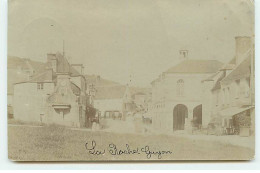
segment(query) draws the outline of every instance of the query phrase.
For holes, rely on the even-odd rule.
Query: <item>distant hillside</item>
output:
[[[17,57],[15,56],[8,56],[7,63],[7,68],[10,69],[15,69],[19,68],[24,69],[28,69],[30,65],[36,72],[43,67],[45,63],[40,62],[31,60],[31,59]]]
[[[8,82],[8,86],[7,91],[8,89],[8,94],[13,94],[13,84],[15,83],[22,82],[28,80],[28,75],[27,71],[32,70],[36,73],[41,69],[43,68],[44,64],[45,63],[34,61],[29,59],[16,57],[17,56],[8,56],[7,63],[7,70]]]

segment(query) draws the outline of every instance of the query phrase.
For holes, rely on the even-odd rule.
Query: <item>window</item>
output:
[[[180,78],[177,82],[177,96],[184,96],[184,81],[181,79]]]
[[[37,89],[39,90],[43,90],[44,86],[44,84],[42,83],[37,83]]]

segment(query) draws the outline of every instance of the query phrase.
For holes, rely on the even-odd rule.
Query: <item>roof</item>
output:
[[[21,58],[14,56],[8,56],[7,64],[7,68],[8,72],[7,71],[8,79],[8,86],[7,91],[8,89],[8,94],[13,94],[13,85],[14,83],[23,82],[28,80],[28,75],[25,71],[33,70],[36,74],[37,73],[44,67],[44,63],[39,62],[30,60],[30,59]]]
[[[75,69],[75,68],[71,66],[67,59],[62,54],[58,53],[56,53],[55,56],[57,60],[57,70],[56,68],[57,73],[70,73],[71,76],[77,76],[81,74]],[[45,62],[45,69],[42,70],[46,71],[44,70],[51,68],[51,62],[47,62],[46,64]]]
[[[233,57],[229,62],[228,64],[236,64],[236,57]]]
[[[219,112],[222,117],[232,117],[232,116],[240,113],[249,109],[254,108],[251,106],[246,106],[242,107],[230,107],[220,111],[221,112]]]
[[[126,90],[127,87],[122,85],[115,85],[113,86],[104,86],[96,87],[97,93],[96,91],[95,99],[114,99],[123,98],[124,94],[125,94]]]
[[[250,72],[251,66],[251,57],[249,53],[248,55],[236,68],[221,81],[222,82],[224,83],[227,82],[239,79],[241,78],[250,76],[251,70]]]
[[[225,76],[226,75],[224,71],[222,74],[217,80],[215,84],[211,90],[212,91],[213,91],[217,90],[221,88],[221,84],[220,83],[221,81]]]
[[[194,60],[189,59],[185,60],[173,67],[167,70],[166,73],[213,73],[217,71],[222,67],[223,63],[220,62],[216,60]]]
[[[129,87],[130,93],[132,96],[135,95],[148,95],[152,92],[151,89],[151,88],[136,87]]]
[[[79,96],[81,92],[79,87],[75,84],[71,82],[70,85],[72,90],[75,95]]]
[[[111,86],[116,85],[120,85],[119,83],[109,80],[103,78],[97,75],[85,75],[86,81],[88,84],[94,84],[96,86],[109,86],[109,85]]]
[[[221,74],[217,79],[212,89],[210,90],[214,91],[221,88],[221,81],[224,77],[225,79],[226,74],[226,70],[231,70],[235,68],[235,58],[232,58],[229,62],[223,65],[219,70],[220,71],[218,71],[201,82],[208,81],[214,81],[214,80],[219,73],[221,73]]]
[[[235,64],[234,64],[226,63],[228,64],[224,64],[221,68],[220,70],[231,70],[235,68]]]
[[[207,81],[214,81],[214,78],[218,75],[219,71],[211,75],[207,78],[203,80],[202,81],[202,82]]]
[[[31,79],[26,82],[48,82],[53,81],[53,71],[50,69],[47,70],[43,72],[33,76],[32,79]]]
[[[148,95],[151,91],[151,89],[150,88],[134,87],[130,87],[123,85],[118,84],[116,85],[111,85],[97,86],[96,89],[97,93],[96,91],[95,99],[112,99],[123,98],[127,88],[128,87],[129,88],[129,94],[132,96],[140,94],[144,95]]]
[[[57,70],[55,74],[52,70],[51,67],[51,62],[44,63],[41,67],[32,77],[33,78],[25,82],[49,82],[55,79],[56,77],[56,73],[64,73],[68,73],[72,76],[79,76],[80,74],[78,71],[69,64],[68,60],[59,53],[56,54],[57,62]]]

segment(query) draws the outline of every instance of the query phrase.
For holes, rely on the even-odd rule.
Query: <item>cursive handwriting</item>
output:
[[[97,150],[96,147],[96,142],[94,140],[91,142],[91,146],[89,148],[88,142],[85,143],[85,146],[86,150],[90,153],[88,154],[95,155],[101,155],[105,154],[105,149],[103,150]]]
[[[128,144],[126,144],[126,149],[117,149],[117,146],[115,144],[111,143],[110,145],[109,143],[109,151],[111,155],[115,155],[130,154],[140,154],[139,149],[137,148],[132,150],[132,148],[131,150]]]
[[[161,150],[157,151],[151,151],[149,146],[146,146],[140,150],[145,153],[147,158],[150,159],[152,155],[157,155],[158,159],[161,159],[163,154],[172,154],[172,152],[170,151],[162,151],[164,150],[160,151]]]
[[[149,159],[153,156],[158,157],[156,158],[161,159],[163,155],[172,154],[173,152],[169,150],[156,150],[158,151],[153,150],[147,145],[143,147],[141,147],[131,148],[129,144],[126,144],[124,148],[118,148],[116,144],[112,143],[111,142],[108,146],[107,151],[108,149],[108,153],[114,156],[127,155],[136,155],[145,154],[147,159]],[[89,144],[88,142],[85,143],[85,147],[89,154],[94,155],[103,155],[106,153],[106,149],[97,149],[96,146],[96,142],[95,140],[91,140],[93,141]]]

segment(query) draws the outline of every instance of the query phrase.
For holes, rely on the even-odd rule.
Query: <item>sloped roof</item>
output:
[[[44,64],[41,69],[39,69],[37,73],[34,75],[33,75],[32,79],[27,82],[40,82],[49,81],[55,79],[56,75],[54,72],[53,74],[51,68],[51,64],[52,63],[48,62]],[[68,60],[59,53],[56,54],[57,62],[57,72],[55,73],[70,73],[71,76],[77,76],[81,74],[74,68],[69,64]]]
[[[222,74],[217,80],[215,84],[211,90],[212,91],[213,91],[217,90],[221,88],[221,83],[220,83],[223,78],[225,77],[225,73],[223,72]]]
[[[227,63],[230,64],[236,64],[236,57],[234,57]]]
[[[194,60],[189,59],[185,60],[173,67],[167,70],[166,73],[213,73],[217,71],[222,67],[223,63],[220,62],[216,60]]]
[[[75,95],[79,96],[80,94],[80,88],[75,84],[71,82],[70,85],[72,90]]]
[[[77,76],[81,74],[75,69],[75,68],[71,66],[66,57],[65,58],[62,54],[58,53],[57,53],[55,57],[56,57],[57,61],[57,73],[70,73],[71,76]],[[45,66],[43,70],[45,70],[51,68],[51,62],[47,62],[46,64],[45,62]]]
[[[231,64],[227,63],[228,64],[224,64],[221,68],[220,70],[231,70],[235,68],[235,64]]]
[[[124,95],[126,91],[126,86],[120,85],[116,85],[112,86],[106,86],[96,87],[97,93],[96,91],[95,99],[112,99],[123,98]]]
[[[137,87],[129,87],[130,93],[132,96],[135,95],[141,94],[146,95],[147,95],[152,92],[151,89],[151,88]]]
[[[103,78],[97,75],[85,75],[86,81],[88,84],[94,84],[96,86],[107,86],[112,85],[110,86],[116,85],[120,85],[119,83],[109,80]]]
[[[110,99],[123,98],[124,95],[126,91],[127,87],[128,86],[118,84],[116,85],[110,85],[98,86],[96,87],[97,93],[96,91],[95,99]],[[147,95],[151,92],[151,89],[150,88],[134,87],[128,87],[129,91],[129,94],[132,96],[136,94],[140,94]]]
[[[42,63],[34,61],[31,61],[27,59],[23,59],[16,57],[11,57],[8,61],[10,69],[17,69],[18,71],[18,67],[22,67],[24,69],[29,69],[33,67],[35,73],[34,74],[30,80],[29,81],[27,76],[25,77],[17,74],[12,71],[8,72],[8,93],[11,94],[13,93],[13,84],[17,83],[30,82],[55,82],[57,74],[53,72],[51,68],[51,62]],[[80,74],[76,69],[69,64],[68,60],[59,53],[56,54],[57,62],[57,73],[68,73],[72,76],[79,76]],[[24,78],[22,79],[18,79],[22,77]],[[27,64],[30,63],[30,65]]]
[[[27,81],[28,82],[48,82],[53,81],[53,71],[50,69],[47,70],[41,73],[37,73],[39,74],[33,76],[31,80]]]
[[[202,82],[207,81],[214,81],[214,78],[218,75],[219,71],[215,73],[206,78],[207,79],[202,80]]]
[[[42,68],[43,68],[45,64],[40,62],[34,61],[29,59],[21,58],[14,56],[8,56],[7,62],[7,66],[8,84],[7,86],[8,94],[13,94],[13,85],[14,83],[23,82],[28,80],[28,74],[22,72],[25,70],[31,70],[31,68],[36,73],[40,72]]]
[[[60,54],[58,53],[56,54],[57,62],[57,73],[69,73],[70,71],[71,66],[70,65],[67,59]]]
[[[251,58],[250,53],[234,70],[221,81],[222,82],[227,82],[239,79],[241,78],[250,76],[251,70],[250,72],[251,64]]]

